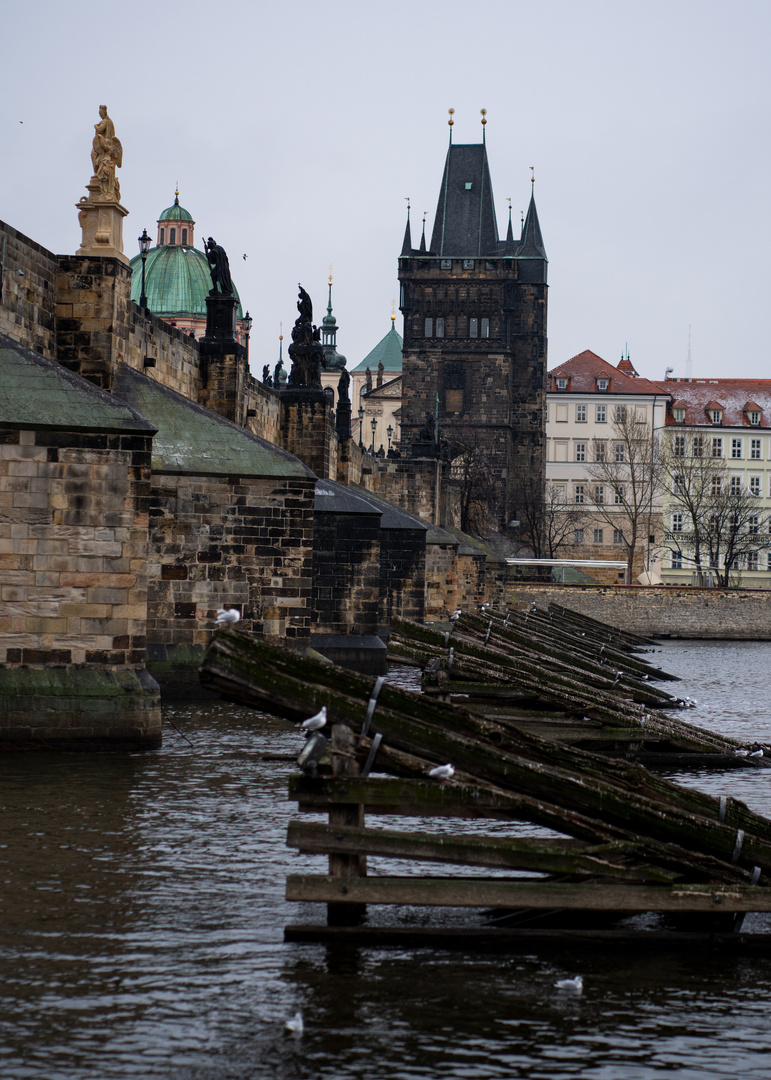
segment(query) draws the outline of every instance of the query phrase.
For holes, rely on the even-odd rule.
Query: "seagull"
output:
[[[241,616],[240,612],[235,608],[226,609],[222,608],[217,610],[217,617],[216,622],[221,625],[228,624],[235,624],[240,620]]]
[[[304,1031],[304,1026],[302,1013],[299,1010],[294,1016],[288,1019],[285,1023],[285,1031],[286,1031],[298,1037],[302,1035]]]
[[[749,752],[749,757],[754,758],[758,758],[763,757],[763,749],[759,749],[750,753]]]
[[[571,979],[564,979],[558,980],[555,984],[556,988],[566,991],[571,991],[577,993],[581,993],[583,988],[583,979],[581,975],[579,975]]]
[[[327,710],[326,706],[322,706],[318,713],[314,715],[302,722],[301,727],[309,732],[316,731],[325,726],[327,719]]]
[[[738,748],[733,751],[734,756],[743,758],[748,756],[750,752],[746,749],[742,748]]]
[[[435,767],[428,772],[428,776],[443,781],[451,779],[456,769],[450,764],[446,764],[444,765]]]

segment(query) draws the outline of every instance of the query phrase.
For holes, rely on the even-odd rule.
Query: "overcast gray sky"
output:
[[[537,206],[549,260],[549,367],[587,348],[616,364],[626,346],[641,375],[661,379],[667,366],[684,376],[690,329],[694,377],[769,377],[769,62],[771,4],[766,0],[539,0],[394,0],[386,5],[338,0],[287,3],[138,0],[116,7],[86,0],[6,5],[2,24],[0,217],[57,253],[73,253],[81,241],[75,206],[90,176],[90,146],[99,103],[106,103],[125,151],[121,181],[126,252],[136,254],[136,238],[173,200],[175,184],[196,221],[196,236],[211,235],[226,248],[243,303],[255,318],[250,359],[255,373],[277,359],[279,322],[289,339],[298,281],[311,293],[317,317],[326,305],[327,266],[334,264],[334,307],[340,328],[338,347],[353,368],[389,329],[407,197],[411,196],[415,238],[424,209],[430,234],[448,139],[447,108],[455,107],[455,142],[479,141],[481,107],[488,109],[487,143],[501,234],[505,233],[508,195],[517,221],[530,196],[530,165],[535,167]]]

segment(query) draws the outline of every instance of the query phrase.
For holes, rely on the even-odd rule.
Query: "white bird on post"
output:
[[[302,1012],[298,1011],[294,1016],[288,1019],[285,1023],[285,1030],[289,1033],[299,1037],[303,1034],[304,1026]]]
[[[318,713],[302,722],[301,727],[309,732],[317,731],[327,724],[327,710],[326,706],[322,706]]]
[[[449,764],[435,767],[428,771],[428,775],[429,777],[440,780],[442,782],[451,779],[455,771],[454,765]]]
[[[554,984],[559,990],[581,993],[583,988],[583,979],[581,975],[578,975],[571,979],[565,979],[559,980]]]
[[[217,616],[216,623],[220,625],[234,625],[240,620],[241,614],[238,609],[230,607],[229,609],[221,608],[217,610]]]

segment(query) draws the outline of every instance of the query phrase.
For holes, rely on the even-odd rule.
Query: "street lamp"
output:
[[[249,357],[249,342],[250,332],[253,325],[253,320],[250,316],[248,309],[242,320],[242,326],[245,334],[246,342],[246,355],[247,367],[248,369]]]
[[[388,447],[388,451],[390,452],[392,436],[394,428],[389,424],[387,428]]]
[[[364,408],[360,405],[358,412],[359,422],[360,426],[360,430],[359,447],[363,449],[362,432],[363,421],[364,413]]]
[[[145,227],[142,234],[138,239],[142,264],[142,269],[141,290],[139,304],[141,308],[147,309],[147,299],[145,289],[146,257],[151,244],[151,238],[148,234]]]
[[[377,420],[374,416],[371,422],[372,436],[372,445],[371,452],[374,457],[375,451],[375,434],[377,427]]]

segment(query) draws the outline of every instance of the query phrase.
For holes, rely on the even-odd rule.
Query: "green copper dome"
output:
[[[159,222],[168,221],[176,221],[193,222],[192,215],[185,209],[179,205],[178,191],[175,195],[175,201],[173,205],[162,212],[158,220]]]
[[[172,318],[180,316],[206,317],[206,297],[213,286],[206,255],[197,249],[174,244],[151,249],[146,256],[145,279],[145,290],[149,311],[162,318]],[[141,255],[136,255],[130,262],[132,272],[131,299],[138,303],[141,295],[142,274]],[[243,318],[240,300],[236,318]]]
[[[365,358],[354,368],[352,372],[365,372],[368,366],[373,373],[378,367],[379,363],[383,363],[385,372],[393,373],[402,372],[402,354],[403,340],[396,330],[393,319],[391,329]]]

